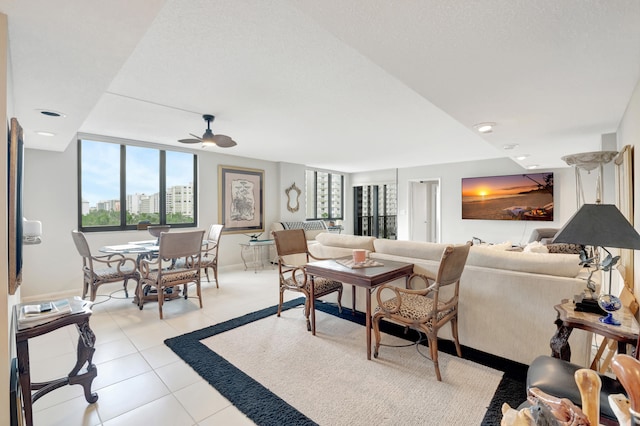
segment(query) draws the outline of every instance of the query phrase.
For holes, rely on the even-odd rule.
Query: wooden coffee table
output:
[[[314,277],[317,276],[335,280],[347,284],[353,285],[353,305],[355,310],[355,286],[362,287],[367,289],[366,308],[367,359],[371,360],[371,293],[376,287],[388,282],[405,277],[405,285],[408,278],[413,272],[413,264],[406,263],[388,260],[377,260],[384,265],[358,269],[354,269],[340,264],[334,260],[322,260],[306,264],[306,271],[311,277],[311,314],[312,334],[316,335],[315,318],[315,293]]]

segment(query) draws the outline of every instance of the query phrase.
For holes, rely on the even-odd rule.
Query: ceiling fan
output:
[[[227,148],[232,147],[238,145],[231,137],[224,135],[218,134],[214,135],[210,128],[210,124],[216,118],[212,115],[206,114],[202,117],[207,123],[207,128],[204,134],[200,137],[196,135],[190,133],[190,135],[194,137],[194,139],[181,139],[177,142],[189,144],[198,143],[202,143],[203,147],[212,146],[217,146],[223,148]]]

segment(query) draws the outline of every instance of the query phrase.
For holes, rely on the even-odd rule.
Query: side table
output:
[[[89,306],[86,302],[78,300],[70,300],[72,312],[39,325],[23,324],[18,323],[19,311],[23,305],[14,306],[13,316],[18,364],[18,371],[24,409],[24,418],[27,426],[33,425],[32,404],[41,397],[50,392],[65,385],[73,385],[78,384],[83,386],[85,398],[88,403],[95,403],[98,399],[98,395],[90,390],[93,379],[97,376],[97,370],[92,361],[94,352],[95,336],[89,325],[89,319],[92,313]],[[67,376],[46,382],[32,383],[30,375],[29,346],[29,339],[51,332],[65,326],[73,324],[76,326],[79,333],[76,364]],[[84,365],[86,364],[86,372],[78,374]]]
[[[254,269],[254,273],[257,273],[258,268],[264,269],[264,261],[265,257],[269,259],[270,257],[270,248],[275,245],[275,240],[264,240],[250,241],[246,243],[239,243],[241,247],[241,255],[246,271],[248,268],[248,264],[252,265]]]
[[[618,342],[618,353],[626,353],[626,344],[636,345],[640,328],[638,322],[628,308],[623,306],[623,308],[615,314],[617,319],[621,321],[621,325],[617,326],[605,324],[599,321],[601,315],[587,312],[575,312],[575,302],[565,299],[559,304],[553,307],[559,313],[555,322],[557,329],[554,335],[551,339],[550,345],[553,357],[562,359],[566,361],[570,361],[571,351],[568,341],[570,334],[574,328],[585,330],[608,338]]]

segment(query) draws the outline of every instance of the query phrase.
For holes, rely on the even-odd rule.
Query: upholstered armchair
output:
[[[375,338],[374,357],[378,357],[379,349],[381,344],[380,319],[385,318],[404,325],[426,334],[431,356],[438,381],[442,380],[439,368],[437,335],[440,328],[450,322],[457,354],[461,356],[457,325],[459,288],[460,278],[464,268],[471,244],[469,241],[466,245],[447,246],[442,255],[436,277],[430,277],[420,274],[412,274],[407,283],[407,290],[387,284],[379,287],[376,293],[378,305],[372,319]],[[421,280],[427,288],[423,289],[413,289]],[[384,300],[382,295],[390,292],[394,296]],[[445,295],[444,291],[449,285],[451,291]]]
[[[280,317],[284,298],[284,291],[296,291],[305,295],[305,314],[307,325],[307,330],[311,331],[310,315],[311,301],[310,295],[312,278],[306,273],[305,264],[312,260],[322,260],[309,253],[304,229],[294,229],[273,232],[278,258],[279,290],[279,299],[277,316]],[[316,299],[334,292],[338,292],[338,301],[339,311],[342,311],[341,302],[343,283],[321,277],[314,277],[314,290]]]
[[[83,284],[82,299],[86,298],[88,292],[90,289],[90,300],[95,301],[97,289],[103,284],[123,281],[124,296],[128,297],[128,291],[127,286],[129,278],[139,282],[139,273],[136,266],[136,261],[121,254],[92,255],[89,245],[83,233],[73,229],[72,234],[73,240],[78,252],[82,256],[83,264]]]
[[[201,276],[201,254],[204,229],[184,232],[164,232],[160,234],[158,257],[151,259],[141,259],[140,264],[140,284],[138,288],[138,299],[139,309],[142,310],[145,300],[144,287],[156,288],[158,305],[160,319],[163,319],[163,305],[165,297],[165,289],[183,286],[183,295],[186,300],[188,296],[188,287],[189,283],[195,283],[200,307],[202,309],[202,302],[200,282]]]

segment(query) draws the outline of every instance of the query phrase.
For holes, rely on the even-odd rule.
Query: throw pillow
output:
[[[538,253],[549,253],[549,251],[546,246],[545,246],[537,240],[526,245],[523,251],[525,252]]]
[[[553,243],[546,246],[549,253],[560,253],[575,254],[579,254],[582,249],[584,249],[584,246],[578,244],[560,243]]]

